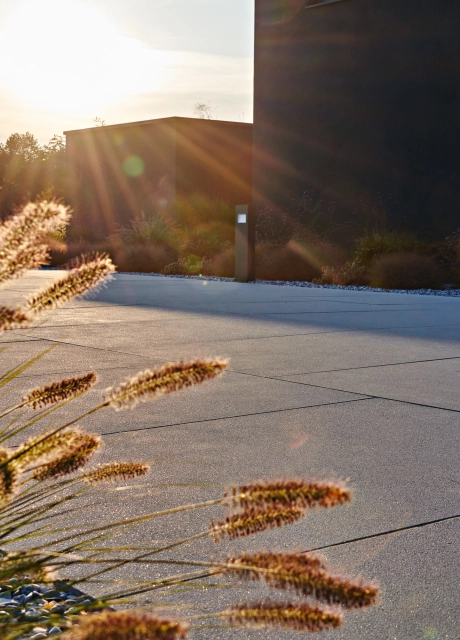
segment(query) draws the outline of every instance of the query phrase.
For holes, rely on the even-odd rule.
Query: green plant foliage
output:
[[[150,243],[168,245],[173,244],[173,236],[176,226],[168,219],[156,213],[148,216],[142,211],[138,219],[132,220],[130,225],[119,229],[116,235],[119,240],[125,244],[146,244]]]
[[[330,284],[342,286],[356,285],[359,286],[365,286],[369,284],[368,274],[366,270],[362,265],[355,261],[347,262],[337,267],[331,266],[327,266],[323,267],[321,277],[314,281],[320,284]]]
[[[6,142],[0,146],[0,219],[6,218],[13,210],[17,206],[24,204],[28,200],[43,199],[48,200],[65,195],[66,182],[69,178],[68,171],[65,161],[65,145],[63,136],[55,135],[47,145],[41,146],[33,135],[28,132],[24,134],[15,133],[9,136]]]
[[[425,247],[415,238],[407,234],[394,231],[374,231],[359,238],[356,242],[356,248],[354,256],[354,260],[368,269],[374,261],[382,256],[391,254],[402,253],[423,253]]]
[[[320,275],[321,271],[320,266],[317,261],[317,257],[312,251],[299,243],[291,242],[283,246],[271,245],[267,243],[260,243],[256,248],[256,274],[257,278],[265,280],[299,280],[310,281]]]
[[[157,244],[153,243],[148,243],[117,245],[112,248],[112,253],[120,271],[131,272],[160,273],[164,267],[176,259],[176,253],[170,247],[163,244]]]
[[[196,255],[202,258],[212,258],[230,246],[235,232],[233,227],[220,222],[211,222],[213,223],[202,224],[195,227],[184,230],[183,237],[183,247],[181,251],[184,257],[191,255]]]

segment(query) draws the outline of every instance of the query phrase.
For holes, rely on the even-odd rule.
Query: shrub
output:
[[[354,285],[357,286],[364,286],[369,284],[368,276],[365,268],[360,264],[354,261],[352,262],[347,262],[338,267],[330,266],[323,267],[321,277],[315,281],[320,284],[330,284],[344,286]]]
[[[186,258],[182,258],[165,266],[161,271],[162,274],[167,275],[214,275],[212,266],[214,262],[205,258],[202,259],[197,256],[191,255]]]
[[[288,244],[281,246],[265,243],[259,243],[256,247],[256,272],[257,278],[265,280],[309,281],[320,276],[321,272],[321,265],[318,256],[313,248],[301,244],[291,240]]]
[[[337,240],[344,244],[348,244],[349,229],[350,225],[348,220],[344,221],[344,212],[339,211],[335,202],[326,203],[312,190],[306,190],[300,198],[292,200],[289,206],[284,211],[277,211],[267,206],[258,212],[256,223],[257,242],[272,242],[285,244],[292,239],[303,240],[308,239],[308,243],[320,239]],[[346,236],[346,243],[343,242]]]
[[[425,248],[418,240],[407,234],[394,231],[376,231],[365,235],[357,240],[354,256],[354,260],[368,269],[375,260],[384,255],[403,253],[423,253]]]
[[[234,246],[230,246],[213,258],[210,267],[212,276],[220,277],[233,278],[235,274],[235,250]]]
[[[116,238],[124,244],[133,244],[135,245],[152,243],[156,245],[162,244],[168,246],[173,244],[173,236],[175,229],[174,223],[170,220],[155,213],[147,217],[143,211],[140,215],[137,219],[131,221],[129,226],[120,227],[116,234]]]
[[[445,281],[445,275],[443,271],[432,257],[409,253],[400,253],[383,256],[374,263],[370,270],[369,277],[371,286],[387,289],[419,289],[423,288],[436,289],[442,288]]]
[[[176,259],[176,254],[170,247],[160,244],[149,243],[149,244],[142,243],[136,244],[120,245],[113,250],[114,259],[120,271],[129,272],[148,272],[158,273],[162,271],[164,267]]]
[[[455,286],[460,287],[460,227],[443,240],[430,247],[430,253],[436,261],[438,265],[444,269],[446,273],[446,281]]]
[[[182,233],[183,240],[181,250],[182,257],[186,258],[190,255],[194,255],[209,259],[220,253],[231,245],[234,239],[235,232],[233,227],[220,222],[212,222],[214,223],[202,224],[192,228],[184,229]]]

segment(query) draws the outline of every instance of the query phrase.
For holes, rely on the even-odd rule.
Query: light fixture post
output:
[[[235,281],[240,282],[247,282],[255,280],[255,222],[252,208],[248,205],[237,205],[235,208]]]

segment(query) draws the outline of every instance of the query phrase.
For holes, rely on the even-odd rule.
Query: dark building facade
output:
[[[452,0],[303,0],[256,0],[254,143],[254,197],[256,208],[266,204],[282,210],[309,188],[328,202],[334,201],[345,211],[351,212],[358,198],[376,199],[381,193],[389,204],[388,215],[396,218],[404,212],[408,227],[428,237],[441,237],[460,225],[460,1]]]
[[[79,226],[84,225],[101,235],[109,234],[139,215],[141,211],[148,212],[172,203],[176,196],[198,193],[226,200],[232,204],[250,203],[252,195],[252,124],[173,117],[168,118],[66,132],[66,154],[72,177],[68,198],[75,211],[73,223]]]

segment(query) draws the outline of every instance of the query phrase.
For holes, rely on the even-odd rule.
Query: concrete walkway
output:
[[[143,405],[131,412],[99,414],[84,425],[105,435],[104,459],[145,459],[152,463],[152,475],[124,491],[111,491],[109,500],[90,517],[100,519],[133,515],[194,500],[219,497],[222,484],[274,477],[348,477],[356,492],[351,507],[313,513],[296,525],[238,542],[235,548],[323,549],[331,565],[342,571],[379,580],[384,594],[378,606],[368,611],[348,614],[342,631],[320,637],[347,640],[374,640],[458,639],[458,599],[460,511],[459,437],[460,415],[460,298],[455,298],[228,283],[128,275],[119,275],[93,299],[75,302],[52,314],[39,327],[0,336],[11,347],[2,353],[2,369],[57,344],[16,382],[15,394],[56,377],[96,369],[100,375],[100,386],[75,404],[93,404],[103,388],[152,365],[200,355],[218,355],[232,358],[224,379]],[[136,545],[196,533],[214,513],[194,513],[160,524],[151,524],[134,534]],[[211,611],[259,591],[249,584],[240,590],[191,594]],[[17,301],[57,272],[36,272],[1,292],[0,303]],[[283,638],[290,634],[207,629],[195,632],[193,638]],[[205,544],[187,554],[217,554],[233,547]]]

